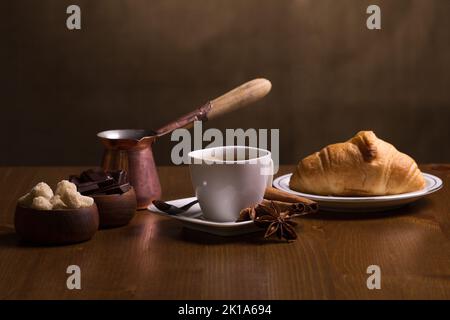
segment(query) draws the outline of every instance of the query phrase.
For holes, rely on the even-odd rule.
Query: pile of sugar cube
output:
[[[55,192],[55,194],[48,184],[41,182],[32,188],[30,192],[18,199],[18,203],[22,206],[32,208],[38,210],[49,210],[72,209],[83,208],[92,206],[94,202],[93,198],[81,195],[77,190],[76,185],[66,180],[62,180],[57,185]]]

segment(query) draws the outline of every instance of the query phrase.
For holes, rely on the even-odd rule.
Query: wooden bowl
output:
[[[47,210],[38,210],[24,207],[17,205],[15,213],[15,228],[17,233],[23,241],[33,244],[52,245],[58,245],[76,243],[85,241],[91,239],[99,227],[99,218],[97,206],[95,204],[90,207],[77,209]]]
[[[112,228],[127,225],[131,220],[134,216],[136,211],[137,205],[136,195],[134,189],[132,188],[125,193],[121,194],[103,195],[93,195],[94,200],[98,207],[100,223],[100,228]]]

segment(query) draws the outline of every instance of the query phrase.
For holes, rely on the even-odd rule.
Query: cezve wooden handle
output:
[[[211,108],[207,114],[207,119],[212,119],[250,104],[259,100],[265,96],[270,92],[272,86],[270,81],[262,78],[258,78],[245,83],[238,87],[211,101]]]
[[[230,112],[254,102],[262,98],[270,92],[271,88],[271,84],[269,80],[263,79],[254,79],[209,102],[197,109],[169,123],[155,131],[156,135],[161,136],[169,133],[178,128],[190,128],[196,120],[204,121],[206,120],[215,118],[226,113]]]

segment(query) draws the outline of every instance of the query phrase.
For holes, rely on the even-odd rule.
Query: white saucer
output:
[[[426,185],[424,189],[419,191],[395,195],[362,197],[349,197],[327,196],[323,196],[298,192],[290,189],[289,184],[290,178],[292,174],[287,174],[279,177],[272,182],[274,187],[292,194],[298,195],[318,202],[321,210],[343,212],[366,212],[383,211],[397,208],[417,200],[442,188],[442,180],[434,175],[423,173],[423,176],[426,182]]]
[[[168,217],[178,220],[187,228],[222,236],[231,236],[245,234],[262,230],[254,225],[253,221],[235,222],[216,222],[205,220],[202,214],[199,204],[197,203],[184,213],[176,215],[169,215],[159,210],[152,204],[148,206],[148,210],[162,215]],[[180,207],[196,199],[194,196],[189,198],[185,198],[167,201],[167,203]]]

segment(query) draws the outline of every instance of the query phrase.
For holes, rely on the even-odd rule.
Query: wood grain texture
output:
[[[223,238],[183,229],[178,222],[146,212],[139,211],[129,225],[121,228],[98,231],[92,240],[81,244],[59,247],[29,247],[19,244],[13,229],[13,215],[16,199],[36,183],[43,180],[53,185],[62,178],[85,169],[81,167],[0,167],[0,299],[79,299],[83,298],[128,299],[136,298],[149,299],[404,299],[450,299],[450,165],[426,165],[424,171],[440,176],[444,181],[444,189],[410,206],[393,212],[360,215],[321,213],[300,220],[299,240],[294,243],[264,241],[254,234],[238,238]],[[188,167],[159,167],[159,171],[165,199],[192,196]],[[66,290],[66,267],[71,264],[80,265],[82,272],[82,290]],[[368,290],[366,286],[366,268],[373,264],[380,265],[382,272],[382,290]],[[283,166],[279,174],[291,171],[294,166]]]
[[[249,105],[256,102],[266,96],[270,91],[272,86],[269,80],[265,79],[254,79],[230,91],[211,101],[211,109],[208,113],[208,119],[213,119],[221,115],[237,110],[242,107]]]

